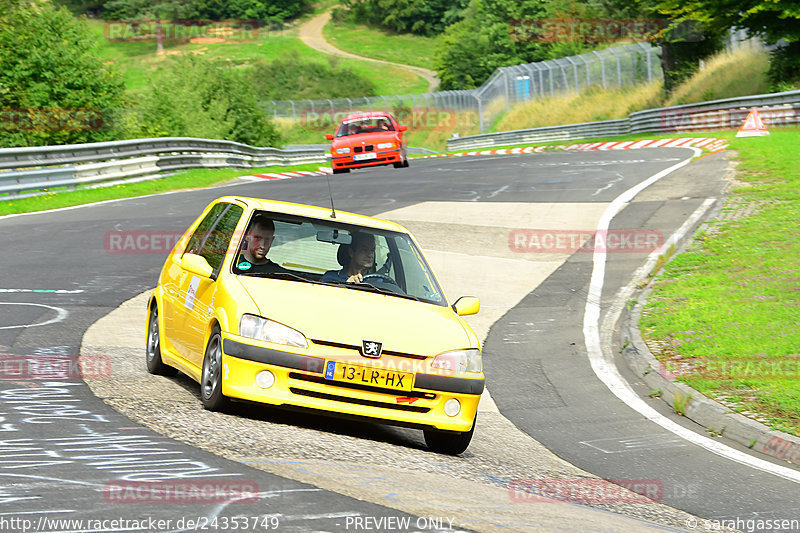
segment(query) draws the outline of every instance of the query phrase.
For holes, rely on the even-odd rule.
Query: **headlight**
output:
[[[379,143],[376,145],[378,149],[387,149],[392,148],[395,146],[394,143],[390,142],[385,142],[387,143]]]
[[[247,314],[243,314],[240,320],[239,332],[241,336],[286,345],[307,348],[308,346],[305,336],[296,330],[276,322],[258,316]]]
[[[350,153],[350,148],[348,147],[343,147],[345,148],[340,148],[336,149],[336,153],[339,154],[345,154]]]
[[[436,356],[430,365],[434,368],[448,369],[455,371],[478,373],[482,372],[482,356],[479,349],[465,349],[445,352]]]

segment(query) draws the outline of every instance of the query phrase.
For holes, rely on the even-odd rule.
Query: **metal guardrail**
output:
[[[447,141],[448,150],[462,150],[539,142],[563,141],[651,132],[664,133],[701,131],[739,128],[752,108],[757,109],[766,126],[800,125],[800,90],[779,93],[724,99],[699,103],[652,109],[634,113],[624,119],[518,130],[453,138]]]
[[[253,168],[311,163],[325,163],[326,151],[318,148],[291,150],[255,147],[230,141],[175,137],[157,138],[56,146],[11,148],[0,149],[0,199],[11,199],[42,194],[41,190],[62,187],[72,189],[89,184],[100,184],[150,176],[155,177],[165,172],[190,168]]]

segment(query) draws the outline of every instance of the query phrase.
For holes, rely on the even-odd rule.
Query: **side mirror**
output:
[[[181,261],[181,267],[190,272],[199,276],[207,278],[211,278],[213,270],[205,258],[199,255],[190,253],[183,254]]]
[[[325,134],[325,138],[328,140],[332,140],[334,139],[334,135],[332,134]]]
[[[480,309],[480,302],[479,298],[471,296],[465,296],[458,299],[452,306],[457,315],[461,316],[474,315],[478,313]]]
[[[399,131],[404,132],[408,130],[408,126],[406,125],[399,125],[398,129]]]

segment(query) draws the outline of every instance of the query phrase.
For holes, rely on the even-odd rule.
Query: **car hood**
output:
[[[475,335],[450,308],[393,296],[342,287],[282,280],[239,276],[239,280],[254,300],[262,316],[296,329],[313,341],[324,341],[359,346],[366,340],[382,342],[384,351],[393,351],[428,356],[434,356],[445,351],[479,346]]]

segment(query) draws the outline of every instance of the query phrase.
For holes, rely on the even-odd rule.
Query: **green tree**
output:
[[[722,38],[727,29],[719,26],[706,24],[705,17],[693,19],[682,18],[666,10],[666,2],[671,0],[607,0],[608,9],[622,17],[658,20],[664,29],[653,37],[653,42],[661,47],[661,62],[664,75],[664,88],[669,92],[692,76],[699,68],[700,61],[721,50],[723,46]]]
[[[129,118],[131,137],[184,136],[230,140],[257,146],[276,146],[281,143],[279,136],[265,111],[261,108],[252,84],[248,83],[247,74],[220,59],[208,59],[192,55],[178,58],[172,58],[155,73],[141,96],[137,107],[138,113]]]
[[[677,23],[688,21],[698,21],[707,28],[707,32],[713,35],[721,35],[732,28],[745,29],[750,35],[760,37],[772,45],[783,39],[787,45],[773,50],[769,76],[777,89],[784,83],[800,82],[800,3],[796,0],[730,0],[723,2],[716,0],[659,0],[657,4],[659,11],[667,15]]]
[[[164,48],[162,23],[162,19],[187,19],[194,10],[189,0],[108,0],[104,5],[104,15],[107,19],[119,19],[127,21],[146,20],[154,20],[156,24],[156,47],[157,53],[162,53]]]
[[[468,0],[343,0],[342,4],[348,8],[348,17],[352,20],[358,22],[365,22],[400,33],[409,33],[430,36],[442,33],[447,26],[456,22],[460,19],[464,10],[468,4]]]
[[[444,90],[473,88],[480,85],[499,67],[582,53],[586,48],[583,42],[571,40],[552,42],[540,39],[536,34],[527,31],[533,22],[558,15],[555,4],[533,0],[472,0],[461,21],[449,26],[442,36],[436,55],[436,68]]]
[[[4,9],[0,14],[0,110],[3,114],[0,123],[0,145],[8,147],[15,146],[49,145],[112,140],[119,134],[114,125],[114,119],[125,106],[123,78],[105,65],[98,54],[96,42],[83,22],[74,18],[66,8],[56,7],[45,1],[32,2],[0,0]]]

